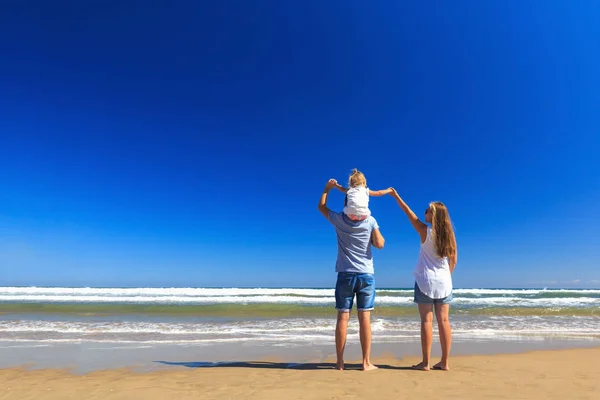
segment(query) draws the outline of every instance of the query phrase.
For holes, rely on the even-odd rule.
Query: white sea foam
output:
[[[156,344],[199,344],[245,342],[297,343],[331,343],[336,324],[334,318],[309,318],[277,319],[258,321],[216,322],[189,322],[109,321],[96,321],[83,318],[78,321],[50,320],[0,320],[0,342],[30,342],[34,344],[77,343],[96,343],[149,345]],[[453,334],[458,338],[548,337],[598,338],[600,330],[600,317],[558,317],[554,316],[539,318],[517,317],[453,317]],[[380,318],[374,317],[372,324],[375,340],[392,342],[419,337],[419,320],[413,317],[391,318]],[[352,318],[348,331],[349,337],[353,340],[358,338],[358,322]]]
[[[0,295],[16,295],[20,296],[37,295],[68,296],[103,296],[118,297],[141,296],[146,297],[151,296],[200,297],[223,296],[227,297],[238,296],[282,296],[289,295],[321,297],[334,295],[334,289],[297,289],[291,288],[287,289],[253,288],[78,288],[58,287],[54,288],[40,287],[0,287]]]
[[[334,296],[334,289],[273,288],[80,288],[58,287],[0,287],[0,295],[7,296],[18,296],[25,299],[29,296],[41,296],[86,297],[90,296],[99,297],[112,297],[116,298],[131,297],[242,297],[269,296],[327,297]],[[562,296],[570,293],[578,295],[600,295],[600,289],[469,289],[463,289],[459,288],[454,290],[454,294],[458,296],[464,295],[469,296],[485,296],[512,295],[517,297],[543,294],[550,297],[554,294]],[[400,296],[404,295],[409,296],[413,293],[412,289],[383,289],[377,289],[389,295]]]
[[[202,304],[231,303],[239,304],[258,303],[304,304],[325,304],[333,301],[333,296],[321,297],[272,296],[259,295],[250,297],[240,296],[108,296],[86,295],[71,295],[67,296],[54,294],[47,294],[43,295],[37,294],[25,295],[4,295],[0,294],[0,301],[7,301],[14,302],[21,301],[25,302],[72,303],[141,303],[162,304],[179,303]]]
[[[262,288],[76,288],[0,287],[0,303],[59,303],[106,304],[177,305],[198,305],[221,304],[241,305],[256,304],[271,304],[321,306],[334,307],[334,289],[307,289],[285,288],[280,289]],[[523,307],[550,308],[581,307],[600,307],[600,290],[552,289],[454,289],[453,307],[466,308]],[[413,291],[408,289],[379,289],[375,304],[379,306],[412,306]]]
[[[527,298],[505,297],[471,298],[466,298],[454,297],[453,304],[458,305],[462,304],[469,305],[475,305],[485,307],[503,306],[522,307],[565,307],[588,306],[600,306],[600,298],[577,297],[571,298],[566,297],[560,298]]]
[[[454,289],[453,293],[459,295],[510,295],[521,296],[547,294],[547,295],[558,294],[563,295],[568,293],[577,294],[587,294],[591,295],[595,294],[600,295],[600,289]]]
[[[154,322],[98,322],[29,320],[0,321],[0,332],[50,332],[68,334],[148,334],[157,333],[171,335],[209,335],[244,334],[287,333],[321,332],[331,331],[335,326],[335,322],[325,320],[300,320],[299,322],[279,321],[272,320],[259,323],[254,322],[233,324],[213,323],[176,323]],[[373,322],[372,330],[376,331],[381,323]]]
[[[106,316],[70,314],[60,315],[48,313],[4,314],[0,320],[0,347],[23,346],[53,346],[63,343],[78,344],[95,343],[113,348],[126,348],[167,344],[187,346],[251,342],[291,346],[309,343],[331,344],[335,328],[335,318],[289,316],[288,318],[256,319],[251,316],[231,318],[226,310],[221,318],[186,316],[166,313],[149,317],[137,314],[130,314]],[[70,288],[0,287],[0,303],[54,303],[167,305],[165,306],[224,304],[238,305],[253,304],[272,304],[317,306],[330,307],[333,316],[334,289],[206,288]],[[529,340],[550,337],[583,338],[599,341],[600,316],[591,315],[576,317],[565,315],[507,316],[489,316],[476,313],[457,313],[452,316],[453,332],[457,339],[514,340],[525,337]],[[476,289],[455,289],[452,310],[491,309],[501,307],[554,309],[600,307],[600,290]],[[395,342],[418,340],[420,327],[417,316],[397,317],[378,317],[376,313],[371,324],[375,342]],[[414,307],[412,289],[380,289],[376,298],[376,306]],[[349,341],[358,341],[358,324],[353,315],[348,329]]]
[[[161,297],[149,296],[114,296],[72,295],[66,296],[53,294],[9,295],[0,295],[0,302],[68,303],[110,303],[135,304],[267,304],[331,305],[335,304],[333,296],[319,297],[273,296],[258,295],[251,297],[223,296],[194,297],[178,296]],[[468,306],[491,307],[503,306],[518,307],[567,307],[600,306],[600,297],[567,297],[545,298],[501,297],[465,297],[455,296],[452,304],[456,306],[464,305]],[[412,304],[412,297],[401,296],[377,296],[375,304],[384,305],[394,305],[399,306]]]
[[[313,319],[309,318],[275,319],[256,321],[216,322],[160,322],[138,321],[97,321],[85,319],[77,321],[49,320],[0,320],[0,332],[80,334],[92,335],[99,334],[142,334],[185,335],[214,335],[218,336],[237,335],[301,335],[318,333],[331,333],[335,328],[335,318],[323,318]],[[600,332],[600,317],[579,317],[551,316],[535,318],[519,316],[510,317],[453,317],[453,328],[454,332],[496,332],[500,331],[523,332],[555,331],[568,332]],[[377,332],[415,330],[419,328],[419,320],[413,317],[387,318],[378,317],[372,320],[372,331]],[[358,331],[357,322],[353,318],[349,325],[349,332]]]

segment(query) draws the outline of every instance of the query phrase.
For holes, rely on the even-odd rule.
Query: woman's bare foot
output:
[[[369,371],[378,369],[378,367],[373,364],[369,363],[363,364],[363,371]]]
[[[429,365],[427,363],[423,362],[422,362],[415,365],[411,366],[411,369],[416,370],[425,371],[429,371],[430,369]]]
[[[448,364],[443,364],[440,360],[440,362],[436,364],[431,368],[434,370],[438,370],[449,371],[450,369]]]
[[[344,370],[344,362],[342,361],[343,362],[338,362],[336,363],[336,367],[334,367],[338,370]]]

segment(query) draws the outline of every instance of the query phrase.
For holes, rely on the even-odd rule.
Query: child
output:
[[[349,178],[348,188],[345,188],[338,184],[336,187],[341,191],[346,194],[345,206],[343,211],[351,220],[360,221],[365,219],[372,214],[369,209],[369,196],[382,196],[391,193],[391,188],[385,189],[386,190],[373,191],[368,189],[366,179],[363,173],[354,168]]]

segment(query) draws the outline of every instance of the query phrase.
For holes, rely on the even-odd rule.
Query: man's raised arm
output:
[[[331,189],[337,185],[337,181],[334,179],[330,179],[326,184],[324,189],[321,195],[318,207],[319,210],[328,221],[329,219],[329,215],[330,211],[328,207],[327,206],[327,201],[328,195]]]

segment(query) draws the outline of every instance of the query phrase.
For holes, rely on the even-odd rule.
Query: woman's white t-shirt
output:
[[[440,257],[437,253],[431,227],[428,227],[426,240],[421,245],[418,261],[413,273],[417,284],[419,288],[424,294],[433,299],[441,299],[450,295],[452,291],[452,281],[448,259],[447,257]]]

